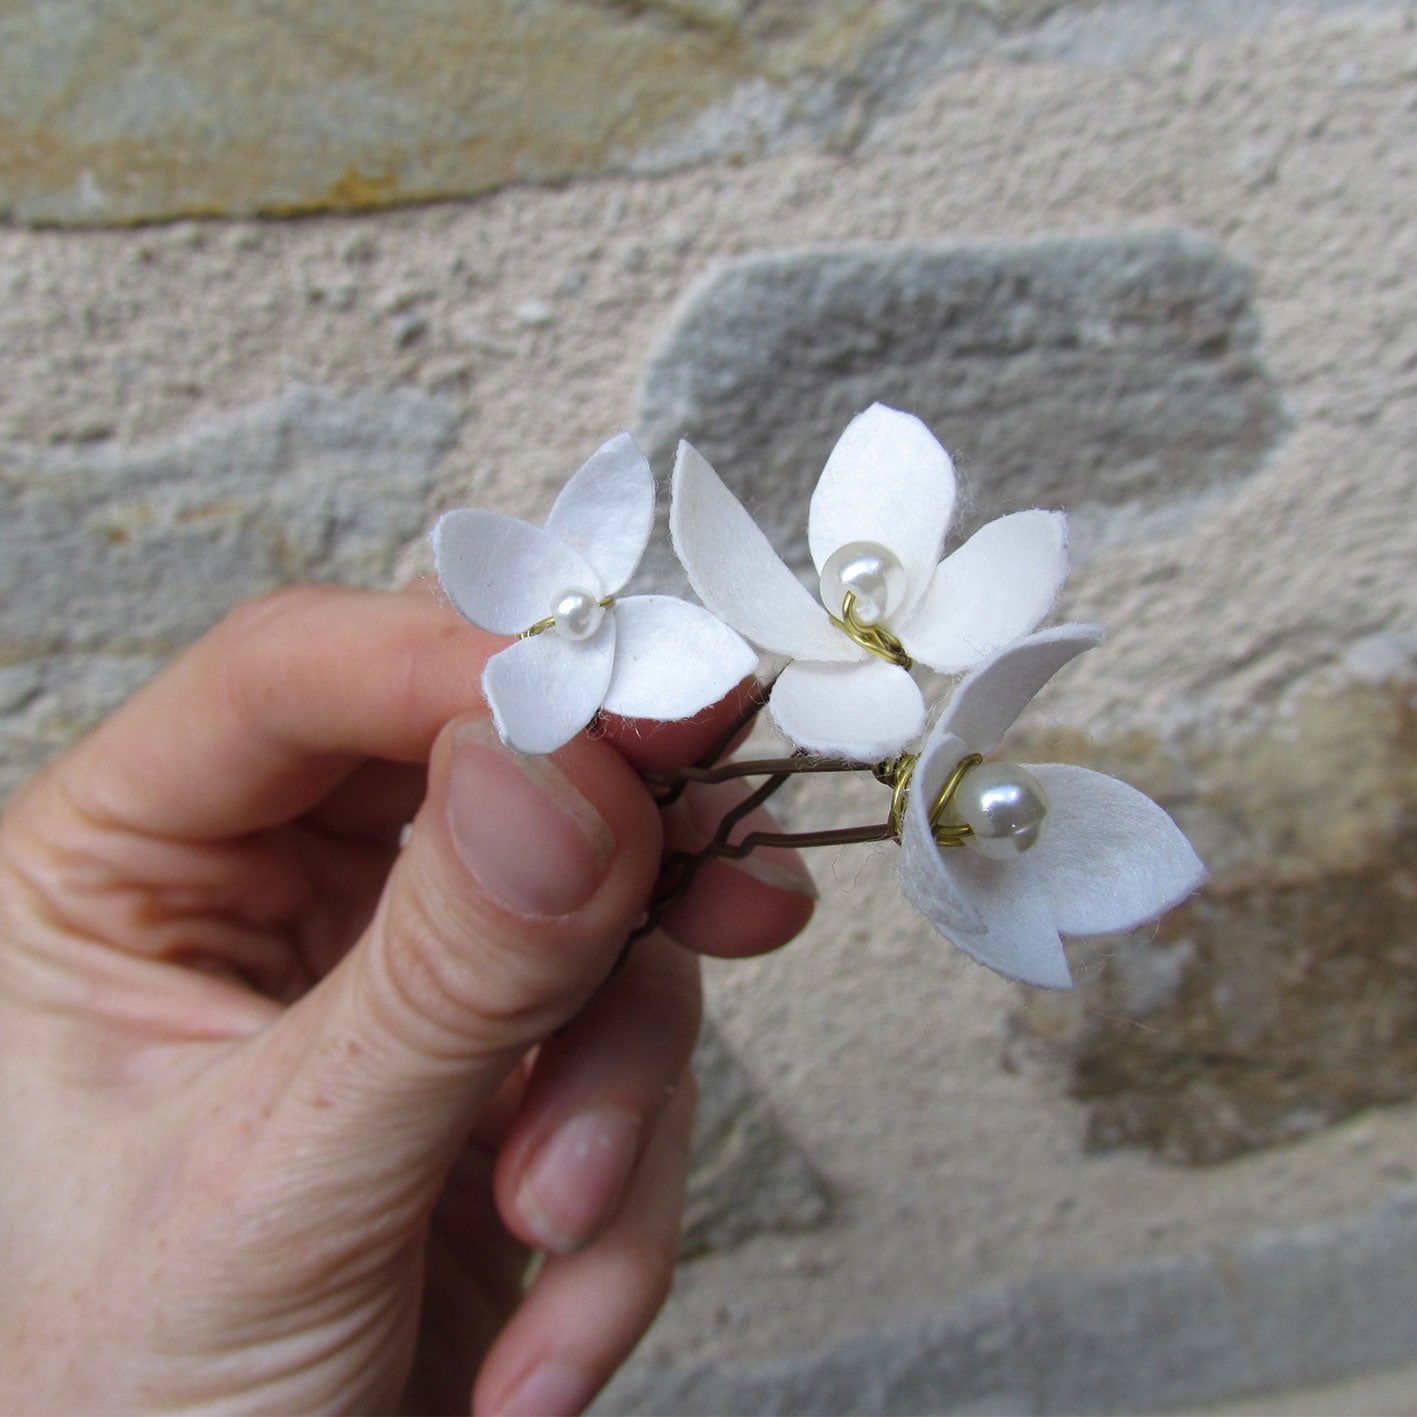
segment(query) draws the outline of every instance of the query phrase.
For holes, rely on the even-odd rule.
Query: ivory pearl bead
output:
[[[1036,777],[1017,764],[989,761],[968,770],[943,815],[946,824],[969,826],[971,834],[964,838],[964,844],[982,856],[997,860],[1013,860],[1034,846],[1040,838],[1049,809],[1048,794]]]
[[[853,615],[863,625],[880,625],[901,607],[907,587],[905,571],[899,559],[886,548],[875,543],[862,541],[849,543],[837,549],[824,564],[820,580],[821,600],[831,614],[841,617],[847,593],[854,595]]]
[[[601,625],[605,611],[598,597],[591,591],[578,587],[569,587],[557,594],[553,600],[551,613],[555,632],[563,638],[573,641],[584,641],[594,635]]]

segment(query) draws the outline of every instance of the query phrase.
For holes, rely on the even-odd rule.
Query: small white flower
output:
[[[647,462],[629,434],[619,434],[600,447],[564,486],[542,528],[500,513],[474,509],[449,512],[438,520],[432,534],[438,575],[452,603],[470,621],[489,632],[520,637],[488,661],[481,683],[500,735],[518,752],[551,753],[585,727],[600,709],[628,717],[664,720],[688,718],[722,696],[757,667],[758,656],[739,636],[700,607],[665,595],[617,596],[638,565],[653,526],[654,482]]]
[[[919,418],[876,404],[852,420],[831,453],[810,502],[808,544],[821,581],[821,603],[804,588],[710,466],[688,443],[681,443],[674,474],[671,526],[675,547],[697,594],[709,609],[765,651],[790,660],[771,690],[770,711],[779,728],[795,745],[820,753],[869,763],[893,754],[924,731],[925,700],[904,662],[907,658],[946,674],[962,673],[998,647],[1032,630],[1052,608],[1067,572],[1065,519],[1061,513],[1027,510],[990,522],[942,562],[940,554],[956,501],[956,480],[950,457]],[[885,654],[864,642],[879,634]]]
[[[937,807],[946,784],[970,755],[988,756],[1036,692],[1071,659],[1100,642],[1097,626],[1068,625],[1030,635],[1001,651],[962,680],[922,748],[909,783],[901,835],[903,893],[944,935],[976,960],[1009,977],[1058,990],[1072,985],[1060,936],[1124,931],[1156,917],[1191,893],[1205,878],[1205,869],[1182,832],[1164,811],[1134,788],[1102,774],[1073,765],[988,763],[966,768],[943,813]],[[963,844],[940,846],[935,833],[957,831],[962,823],[972,828]]]

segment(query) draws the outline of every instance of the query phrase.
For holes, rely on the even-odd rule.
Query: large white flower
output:
[[[769,708],[779,728],[794,744],[815,752],[869,763],[890,755],[924,731],[926,712],[922,693],[909,672],[907,659],[947,674],[962,673],[1000,646],[1033,629],[1054,605],[1066,573],[1066,523],[1062,513],[1023,511],[991,521],[942,562],[940,554],[956,501],[956,479],[949,455],[919,419],[877,403],[851,421],[830,455],[810,502],[808,545],[822,584],[820,603],[797,579],[700,453],[681,442],[675,468],[670,523],[675,547],[696,592],[708,608],[762,649],[790,661],[773,686]]]
[[[438,519],[432,534],[438,576],[455,608],[484,630],[520,638],[488,660],[481,683],[499,733],[517,751],[547,754],[564,744],[602,709],[629,717],[665,720],[687,718],[718,699],[757,667],[758,656],[738,635],[700,607],[665,595],[617,596],[638,565],[653,526],[654,482],[647,462],[629,434],[619,434],[596,451],[561,490],[542,528],[500,513],[475,509],[452,511]]]
[[[1197,888],[1206,870],[1173,819],[1144,795],[1120,781],[1074,765],[988,762],[968,766],[972,754],[987,758],[1031,698],[1061,667],[1102,638],[1099,626],[1068,625],[1030,635],[1001,651],[962,680],[920,752],[909,785],[901,831],[903,892],[940,932],[973,958],[1007,976],[1044,987],[1067,989],[1072,981],[1059,934],[1094,935],[1130,929],[1163,913]]]

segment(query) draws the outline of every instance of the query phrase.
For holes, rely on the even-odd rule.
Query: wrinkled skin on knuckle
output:
[[[544,938],[530,944],[519,935],[492,939],[490,929],[473,913],[434,888],[392,891],[377,913],[361,1005],[375,1014],[394,1040],[423,1056],[444,1057],[459,1064],[528,1046],[560,1023],[564,1013],[574,1007],[574,997],[547,967],[546,957],[556,954]]]

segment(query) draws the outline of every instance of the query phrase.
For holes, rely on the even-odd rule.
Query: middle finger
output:
[[[496,1180],[499,1208],[508,1227],[528,1244],[562,1254],[582,1248],[614,1218],[656,1118],[686,1073],[702,1015],[697,958],[659,932],[637,942],[623,966],[567,1027],[540,1047],[529,1088],[499,1156]]]

